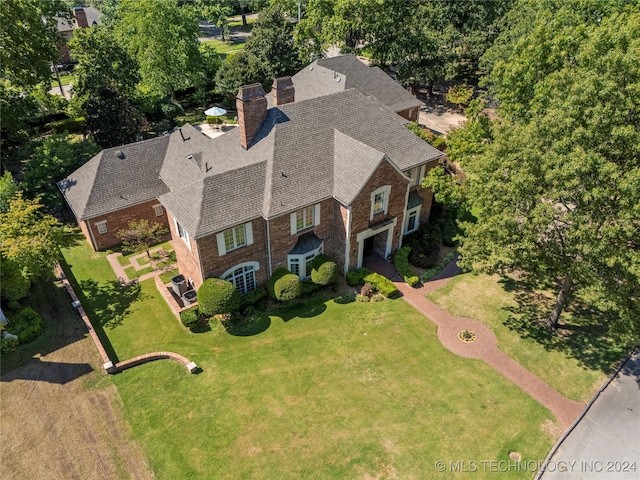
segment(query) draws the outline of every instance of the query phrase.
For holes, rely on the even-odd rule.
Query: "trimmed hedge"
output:
[[[394,258],[394,264],[397,271],[403,278],[406,283],[413,287],[420,283],[420,279],[415,274],[412,268],[410,267],[408,258],[411,251],[411,247],[406,246],[401,248],[395,253]]]
[[[283,267],[278,267],[273,273],[267,285],[267,288],[270,296],[274,299],[280,301],[286,301],[294,299],[300,296],[302,289],[301,282],[297,275],[293,274]]]
[[[371,283],[372,288],[388,298],[396,298],[401,294],[393,282],[382,275],[376,273],[369,269],[363,267],[355,271],[348,272],[346,276],[347,282],[350,286],[355,286],[362,285],[365,283]]]
[[[268,296],[267,287],[259,287],[241,296],[241,301],[242,307],[254,306],[258,304],[264,300]]]
[[[455,256],[455,252],[451,252],[444,257],[437,265],[437,266],[427,271],[421,276],[420,281],[425,282],[437,275],[444,270],[449,263],[453,260]]]
[[[208,278],[202,284],[197,293],[199,311],[206,316],[213,316],[219,314],[234,313],[239,309],[241,301],[240,295],[233,284],[227,281],[217,278]]]
[[[364,278],[368,275],[375,272],[367,268],[363,267],[357,270],[348,271],[346,275],[346,281],[349,286],[355,287],[361,285],[365,284]]]
[[[329,256],[322,254],[314,258],[311,264],[312,271],[311,272],[311,279],[314,284],[324,286],[333,283],[337,277],[338,273],[338,266]]]
[[[193,307],[189,308],[180,312],[180,318],[181,322],[185,327],[189,328],[193,328],[199,325],[200,321],[198,306]]]
[[[68,118],[61,120],[50,122],[45,125],[45,128],[49,128],[57,133],[62,133],[66,132],[71,133],[81,133],[86,127],[85,117],[77,117],[75,118]]]
[[[19,342],[20,344],[27,343],[33,340],[44,331],[44,322],[41,316],[34,309],[27,307],[20,310],[10,318],[8,331],[18,336]]]

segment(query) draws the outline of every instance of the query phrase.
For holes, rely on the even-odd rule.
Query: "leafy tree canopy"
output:
[[[66,234],[61,224],[53,217],[43,213],[43,207],[39,199],[29,200],[23,198],[22,192],[18,192],[11,200],[8,211],[0,213],[0,254],[5,259],[15,264],[25,278],[32,278],[38,274],[50,272],[59,258],[59,246],[66,238]]]
[[[30,197],[39,197],[48,208],[53,210],[62,208],[63,200],[55,182],[64,178],[85,163],[99,151],[99,147],[92,140],[70,141],[66,134],[55,134],[43,139],[41,143],[35,147],[34,152],[24,168],[22,181],[20,186],[24,189],[26,195]]]
[[[518,268],[540,279],[560,280],[561,286],[556,305],[547,322],[555,328],[563,308],[574,292],[591,305],[617,313],[619,327],[639,333],[640,303],[638,288],[640,280],[640,115],[640,14],[638,9],[618,8],[623,2],[581,1],[548,1],[542,11],[527,8],[531,4],[525,0],[520,11],[532,13],[514,28],[527,33],[509,48],[500,43],[500,57],[489,77],[498,93],[506,118],[491,125],[489,138],[484,138],[472,154],[462,156],[467,179],[464,189],[467,200],[478,213],[478,223],[464,225],[465,233],[461,249],[463,265],[474,269],[495,270]],[[566,27],[548,28],[556,18],[576,30],[572,37]],[[506,88],[510,80],[516,82],[515,95],[508,94]]]
[[[56,16],[71,18],[66,6],[61,0],[4,0],[0,9],[0,66],[3,78],[24,89],[28,89],[41,82],[47,81],[50,77],[50,65],[59,59]]]
[[[178,90],[194,86],[197,82],[201,59],[198,38],[198,23],[195,9],[189,5],[179,5],[178,0],[124,0],[117,4],[114,16],[113,28],[117,38],[125,47],[131,56],[135,58],[140,68],[140,73],[145,90],[158,97],[172,95]]]
[[[159,242],[163,236],[168,233],[168,229],[158,222],[151,223],[145,219],[130,221],[126,229],[119,230],[116,234],[123,242],[125,249],[135,252],[146,252],[149,257],[149,250],[150,246]]]
[[[99,89],[108,86],[116,89],[124,96],[131,97],[137,84],[140,80],[137,62],[129,54],[116,40],[110,29],[100,25],[85,29],[77,29],[68,44],[77,63],[74,72],[76,78],[73,87],[74,93],[78,95],[96,95]]]

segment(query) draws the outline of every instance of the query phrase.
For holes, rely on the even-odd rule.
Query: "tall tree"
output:
[[[88,29],[78,29],[69,42],[69,46],[77,64],[74,70],[75,80],[73,86],[74,94],[84,96],[95,95],[100,88],[107,86],[117,89],[121,95],[131,98],[137,84],[140,80],[139,67],[135,60],[117,41],[110,29],[99,24]]]
[[[63,200],[55,183],[70,174],[99,152],[99,148],[91,139],[75,141],[70,141],[67,134],[54,134],[43,139],[25,165],[21,186],[28,197],[38,197],[51,211],[61,209],[63,205]]]
[[[70,17],[66,5],[60,0],[4,0],[0,6],[0,66],[3,78],[22,88],[27,89],[50,78],[50,66],[52,62],[57,62],[59,55],[57,47],[57,21],[55,17]]]
[[[158,97],[173,96],[177,90],[194,86],[199,78],[201,59],[198,38],[199,31],[196,10],[190,5],[180,5],[177,0],[124,0],[117,4],[113,25],[114,31],[131,56],[135,58],[140,68],[143,89]]]
[[[474,155],[467,155],[464,164],[467,180],[465,187],[466,200],[479,212],[477,224],[464,224],[465,234],[461,249],[463,266],[491,270],[519,268],[540,279],[557,280],[560,287],[555,306],[548,319],[548,325],[555,328],[566,304],[576,292],[589,304],[616,311],[621,324],[629,331],[640,332],[640,190],[640,66],[640,13],[629,6],[639,2],[565,1],[548,0],[545,12],[531,10],[533,17],[523,16],[516,30],[527,34],[511,43],[498,42],[499,56],[489,77],[501,101],[500,107],[506,118],[493,125],[489,141]],[[513,95],[505,89],[508,82],[515,79],[515,72],[519,72]],[[573,25],[573,30],[554,23],[555,18],[565,25]],[[525,0],[521,11],[531,4]]]
[[[62,225],[53,217],[43,213],[43,207],[38,199],[28,200],[23,198],[22,192],[18,192],[12,199],[8,210],[0,214],[0,254],[4,260],[12,262],[25,278],[31,278],[39,274],[48,274],[59,258],[59,246],[64,240],[66,235]]]
[[[214,24],[220,29],[221,35],[221,40],[225,41],[225,36],[229,31],[227,23],[227,19],[233,14],[232,4],[233,0],[197,0],[196,7],[202,17],[209,22]]]
[[[143,122],[142,118],[126,97],[122,95],[116,88],[109,86],[103,86],[92,96],[86,101],[84,106],[87,128],[91,133],[95,141],[103,148],[108,148],[133,142],[137,140],[142,128]]]
[[[279,77],[285,75],[292,75],[298,71],[301,65],[298,55],[298,51],[293,42],[295,25],[286,18],[285,14],[281,9],[272,7],[261,11],[253,27],[251,36],[247,39],[245,50],[260,59],[263,63],[267,64],[273,77]]]

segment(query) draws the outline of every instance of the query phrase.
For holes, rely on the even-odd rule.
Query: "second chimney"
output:
[[[79,28],[88,28],[89,26],[87,17],[83,7],[78,6],[73,8],[73,14],[76,20],[77,24]]]
[[[290,76],[280,77],[275,79],[272,87],[273,101],[273,106],[283,105],[289,103],[293,103],[295,100],[295,91],[294,86],[292,80]]]
[[[257,83],[240,87],[236,100],[236,104],[241,141],[243,148],[247,149],[260,128],[267,115],[267,99],[263,88],[260,83]]]

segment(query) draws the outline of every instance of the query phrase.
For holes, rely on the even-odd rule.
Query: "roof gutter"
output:
[[[265,219],[266,223],[267,235],[267,247],[268,261],[268,265],[269,277],[271,277],[272,273],[272,258],[271,249],[270,228],[270,223],[269,219]]]

